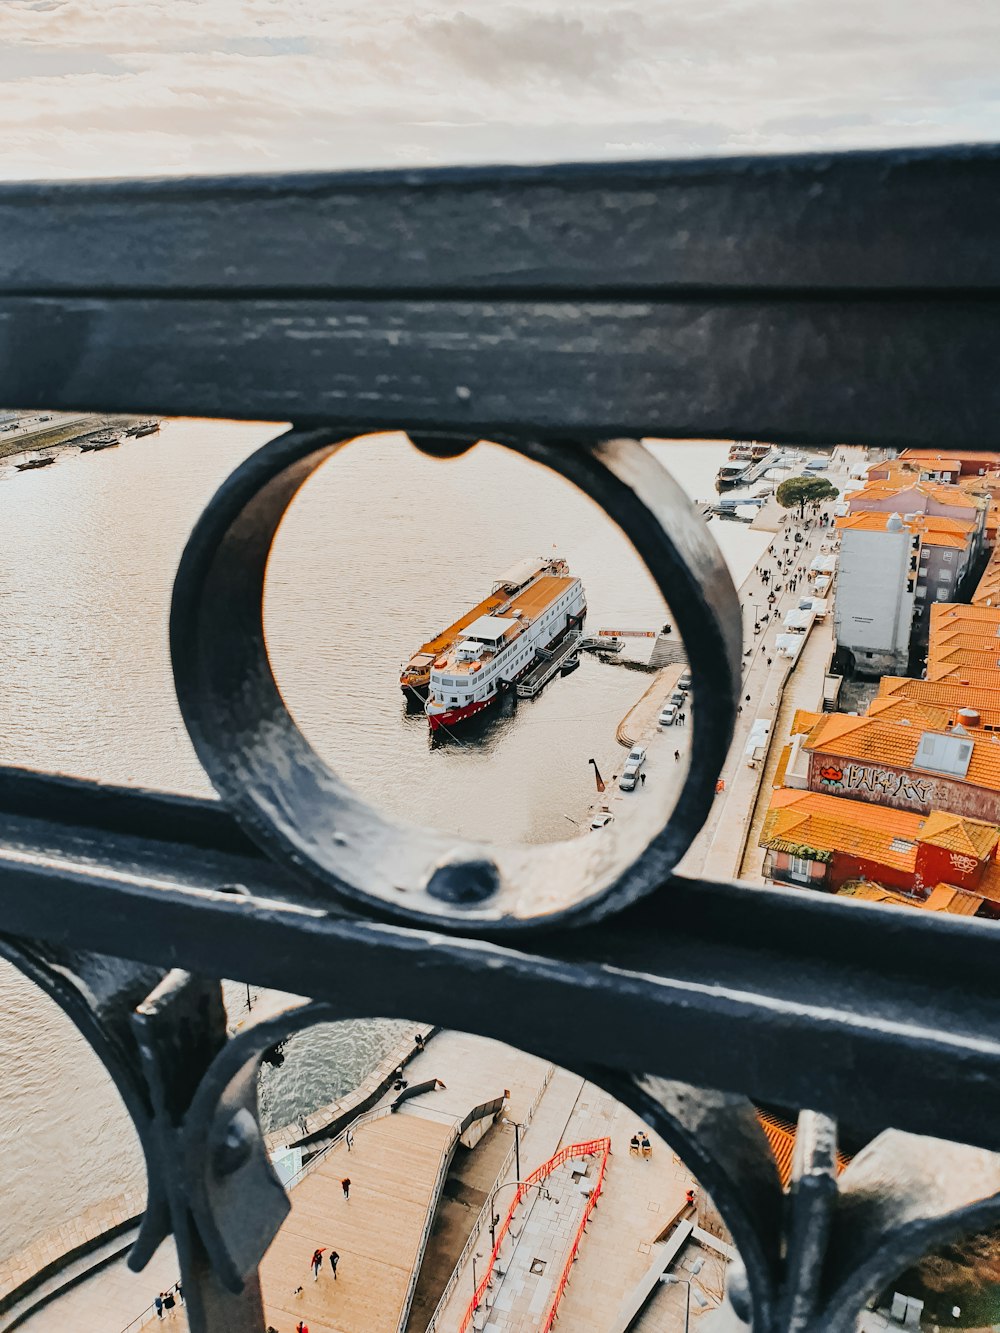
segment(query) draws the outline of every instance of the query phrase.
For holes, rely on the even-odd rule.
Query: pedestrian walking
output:
[[[341,1181],[344,1199],[349,1200],[351,1181],[349,1177],[345,1177]]]
[[[184,1307],[185,1303],[181,1281],[177,1281],[175,1289],[178,1297],[182,1306]]]
[[[329,1255],[329,1260],[334,1279],[337,1280],[337,1268],[339,1261],[339,1253],[332,1249]]]
[[[646,774],[644,771],[639,774],[640,780],[640,784],[644,786],[646,779]]]
[[[297,1323],[295,1333],[309,1333],[308,1327],[304,1321],[301,1320]]]
[[[154,1305],[158,1318],[162,1320],[163,1316],[163,1293],[159,1293],[154,1300]]]
[[[354,1135],[352,1130],[348,1128],[345,1134],[345,1142],[349,1152],[353,1151],[354,1139]]]
[[[167,1291],[163,1297],[163,1307],[168,1317],[172,1317],[176,1302],[172,1291]]]
[[[745,697],[745,702],[749,703],[751,700],[751,696],[748,692]]]
[[[423,1035],[418,1032],[413,1039],[418,1050],[422,1052],[425,1048],[425,1041]]]
[[[675,750],[674,754],[675,762],[679,762],[681,756],[679,750]]]
[[[310,1263],[313,1273],[314,1281],[318,1281],[318,1276],[322,1262],[323,1249],[317,1248],[313,1254]]]
[[[770,656],[766,657],[766,664],[769,668],[772,664],[772,659]]]

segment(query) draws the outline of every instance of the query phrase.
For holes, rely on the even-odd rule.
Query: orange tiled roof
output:
[[[951,680],[933,682],[914,678],[884,676],[879,683],[879,693],[876,698],[906,699],[947,710],[950,722],[956,721],[959,709],[969,707],[979,712],[984,726],[1000,728],[1000,677],[989,687],[967,687]]]
[[[826,714],[803,709],[796,709],[793,716],[789,735],[804,734],[811,730]]]
[[[981,907],[984,900],[982,896],[970,893],[955,886],[945,883],[938,883],[923,905],[926,910],[945,912],[949,914],[974,916]]]
[[[855,761],[876,763],[904,769],[912,769],[923,730],[918,727],[894,723],[877,717],[828,714],[812,729],[803,745],[808,750]],[[992,733],[973,731],[968,733],[973,745],[973,751],[965,778],[951,776],[950,780],[960,781],[992,791],[1000,791],[1000,739],[994,740]]]
[[[973,604],[977,606],[1000,606],[1000,545],[993,552],[972,597]]]
[[[839,851],[860,856],[911,874],[915,870],[916,846],[924,816],[803,790],[785,788],[774,792],[759,838],[759,845],[785,851],[804,846],[824,854]]]
[[[970,509],[980,508],[982,501],[977,494],[956,484],[912,479],[903,476],[887,477],[868,480],[861,489],[850,493],[847,497],[851,503],[858,500],[882,501],[891,496],[900,496],[913,492],[934,499],[937,503]],[[900,504],[900,512],[908,506]]]
[[[957,460],[963,465],[967,463],[974,467],[984,466],[988,468],[995,468],[1000,467],[1000,453],[986,450],[976,451],[953,451],[944,456],[950,461]],[[940,456],[922,449],[905,448],[894,461],[899,462],[919,464],[926,460],[931,461]]]
[[[918,908],[922,905],[919,901],[902,894],[894,892],[873,881],[852,881],[843,885],[837,892],[837,896],[849,897],[861,900],[914,908]]]
[[[984,901],[981,896],[969,893],[955,886],[943,883],[937,885],[926,899],[917,899],[892,891],[873,881],[853,881],[844,885],[837,891],[837,895],[895,906],[959,915],[975,915]]]
[[[954,710],[922,703],[903,696],[879,695],[870,702],[865,714],[898,723],[904,720],[927,729],[938,730],[945,730],[953,719],[951,715]]]
[[[929,515],[919,514],[911,519],[902,519],[903,528],[913,534],[919,534],[927,545],[952,549],[964,549],[969,543],[975,526],[972,522]],[[891,514],[878,511],[861,511],[836,519],[836,525],[839,530],[884,531]]]
[[[936,681],[940,683],[947,681],[957,686],[965,686],[972,690],[981,689],[995,689],[998,681],[998,671],[996,667],[986,668],[968,664],[945,665],[940,672],[934,672]]]
[[[1000,839],[1000,828],[985,822],[964,817],[943,811],[932,811],[926,816],[920,836],[922,842],[950,851],[973,856],[978,860],[983,860],[995,850]]]
[[[966,668],[972,668],[987,672],[992,671],[996,673],[998,683],[1000,683],[1000,644],[995,640],[989,649],[954,647],[941,652],[928,652],[926,678],[931,681],[945,679]]]
[[[986,868],[979,880],[976,891],[991,902],[1000,903],[1000,867],[994,859]]]

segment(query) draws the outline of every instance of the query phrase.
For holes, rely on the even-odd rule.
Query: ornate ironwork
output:
[[[262,1330],[258,1264],[289,1207],[265,1155],[255,1102],[259,1061],[278,1042],[310,1023],[357,1016],[413,1017],[502,1039],[587,1075],[644,1116],[684,1157],[718,1205],[742,1254],[724,1320],[760,1333],[848,1333],[862,1304],[933,1247],[999,1223],[1000,939],[996,927],[796,893],[680,879],[671,873],[705,817],[733,723],[740,612],[723,564],[678,490],[625,434],[969,447],[990,443],[998,411],[1000,152],[990,148],[679,164],[0,188],[0,400],[12,406],[282,418],[298,423],[229,478],[196,526],[176,580],[170,646],[181,709],[219,803],[0,770],[0,951],[60,1003],[107,1066],[139,1131],[149,1175],[149,1207],[130,1262],[140,1268],[168,1232],[177,1240],[192,1330]],[[691,654],[699,700],[699,747],[679,805],[660,830],[628,846],[629,864],[595,866],[574,849],[489,855],[418,829],[400,830],[360,802],[311,750],[285,710],[268,664],[261,622],[262,583],[273,534],[298,486],[347,437],[386,425],[412,430],[419,447],[449,457],[483,434],[562,473],[594,498],[630,537],[670,602]],[[218,976],[311,994],[311,1003],[227,1037]],[[785,1197],[750,1097],[802,1109],[793,1190]],[[833,1172],[838,1121],[870,1142],[838,1179]]]

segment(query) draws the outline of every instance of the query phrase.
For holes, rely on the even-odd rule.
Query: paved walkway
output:
[[[480,1321],[490,1333],[514,1333],[540,1325],[551,1305],[586,1206],[588,1191],[592,1189],[600,1159],[569,1159],[556,1169],[547,1180],[544,1192],[532,1189],[502,1246],[492,1288],[487,1294]]]
[[[833,528],[803,528],[804,542],[792,545],[792,566],[773,576],[769,586],[761,580],[762,569],[775,570],[778,555],[787,537],[801,527],[792,513],[740,587],[740,598],[744,611],[744,665],[740,707],[733,738],[721,775],[726,788],[716,799],[713,813],[678,867],[681,874],[731,880],[738,875],[763,775],[761,769],[749,769],[744,755],[751,728],[757,717],[772,721],[771,746],[775,745],[778,712],[792,664],[776,655],[775,644],[785,613],[798,605],[799,598],[810,595],[810,585],[804,574],[795,590],[788,587],[789,577],[807,569],[822,542],[830,538]],[[755,618],[765,612],[769,618],[763,632],[754,636]],[[780,582],[781,590],[773,607],[767,606],[769,588]],[[842,491],[852,488],[845,474],[829,478]],[[830,643],[829,633],[821,626],[814,626],[810,636],[817,635],[820,642]],[[821,507],[821,512],[832,513],[834,501]],[[807,661],[815,663],[811,652]]]
[[[612,1327],[624,1293],[638,1282],[649,1263],[651,1242],[677,1213],[694,1179],[668,1146],[627,1109],[598,1087],[559,1069],[542,1100],[521,1151],[522,1179],[551,1157],[563,1145],[606,1136],[612,1139],[612,1152],[602,1194],[582,1244],[570,1284],[561,1303],[561,1327],[591,1333],[604,1333]],[[444,1310],[434,1333],[455,1333],[474,1291],[471,1256],[459,1275],[454,1294]],[[628,1140],[641,1127],[654,1145],[651,1159],[629,1157]],[[479,1276],[491,1250],[488,1232],[476,1247]],[[498,1192],[497,1212],[503,1217],[513,1189]]]
[[[770,744],[750,822],[742,857],[736,873],[738,878],[763,883],[762,869],[765,851],[757,844],[773,791],[773,781],[782,752],[790,737],[792,721],[797,710],[822,711],[823,689],[827,667],[835,646],[832,613],[825,622],[814,626],[780,697],[780,703],[772,730]]]
[[[653,1146],[652,1158],[644,1159],[629,1155],[628,1142],[641,1125],[632,1112],[596,1090],[607,1132],[612,1139],[612,1153],[602,1193],[584,1239],[560,1308],[560,1326],[585,1333],[604,1333],[613,1328],[624,1296],[638,1284],[652,1261],[652,1243],[683,1212],[686,1192],[697,1182],[670,1147],[644,1126]]]
[[[403,1104],[398,1113],[363,1124],[356,1132],[352,1153],[340,1142],[291,1190],[292,1212],[265,1257],[261,1271],[267,1319],[284,1333],[304,1318],[312,1333],[394,1333],[400,1318],[413,1265],[419,1250],[439,1168],[455,1126],[473,1107],[509,1091],[507,1113],[512,1120],[524,1121],[550,1071],[546,1062],[495,1041],[441,1031],[406,1067],[410,1085],[437,1078],[445,1085]],[[59,1333],[71,1325],[75,1333],[117,1333],[140,1315],[134,1330],[157,1326],[149,1305],[156,1293],[176,1281],[179,1271],[172,1244],[164,1245],[144,1274],[134,1275],[119,1260],[21,1326],[32,1333]],[[341,1256],[336,1283],[326,1265],[318,1283],[313,1282],[308,1260],[316,1246],[334,1247]],[[170,1322],[180,1333],[188,1327],[183,1312],[178,1310]],[[352,1180],[350,1201],[344,1201],[340,1181],[347,1174]]]

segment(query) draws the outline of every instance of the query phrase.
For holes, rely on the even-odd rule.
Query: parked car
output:
[[[645,746],[637,744],[632,747],[626,760],[626,766],[634,764],[635,766],[640,767],[645,763],[647,751]]]
[[[610,825],[614,820],[614,815],[608,811],[602,811],[592,817],[589,827],[591,831],[597,831]]]
[[[685,696],[683,692],[678,688],[673,691],[669,697],[668,704],[679,708],[684,704]]]
[[[637,764],[627,763],[622,773],[619,778],[619,788],[623,791],[632,791],[636,787],[640,771],[640,765]]]
[[[658,721],[660,726],[669,726],[674,724],[678,712],[677,707],[672,704],[668,704],[661,710]]]
[[[678,682],[678,688],[686,693],[691,689],[691,676],[689,672],[685,672]]]

